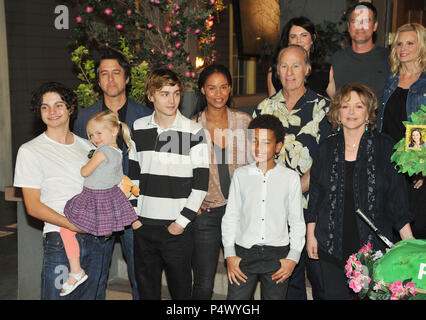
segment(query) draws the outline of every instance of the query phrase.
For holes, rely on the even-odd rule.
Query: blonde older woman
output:
[[[397,142],[405,136],[405,128],[403,121],[411,120],[411,114],[419,110],[422,104],[426,105],[426,30],[424,26],[416,23],[402,25],[398,30],[392,45],[390,59],[392,74],[388,80],[385,89],[384,96],[383,123],[381,131],[390,135]],[[410,208],[415,214],[415,220],[413,226],[413,232],[416,237],[421,238],[426,238],[426,204],[424,200],[426,197],[426,189],[423,176],[417,176],[411,177],[405,176],[409,182],[409,198]]]
[[[376,131],[376,116],[377,100],[373,91],[362,84],[347,84],[339,89],[331,103],[328,118],[337,134],[331,136],[320,145],[319,151],[314,157],[310,178],[310,197],[308,209],[305,214],[307,225],[307,239],[306,246],[309,257],[313,259],[319,259],[323,275],[325,295],[326,300],[351,299],[351,294],[343,271],[346,259],[369,241],[375,250],[384,250],[385,246],[371,228],[356,215],[355,210],[359,208],[368,216],[384,235],[391,239],[393,230],[397,231],[403,239],[413,237],[410,226],[412,216],[408,207],[407,190],[403,176],[398,175],[389,159],[393,151],[393,139]]]

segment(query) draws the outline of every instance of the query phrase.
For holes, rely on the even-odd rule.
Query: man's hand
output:
[[[141,220],[135,220],[132,224],[132,229],[135,230],[139,229],[142,225],[143,224],[139,221]]]
[[[231,256],[227,258],[226,257],[228,279],[231,285],[232,284],[236,283],[238,285],[241,285],[240,284],[237,279],[238,279],[243,282],[246,282],[247,276],[243,273],[239,267],[240,261],[242,260],[240,257],[236,256]]]
[[[283,258],[285,259],[280,259],[281,265],[280,269],[277,270],[272,276],[272,280],[277,280],[276,282],[277,284],[283,282],[288,278],[290,277],[293,272],[294,268],[295,268],[297,264],[294,260]]]
[[[175,222],[174,222],[170,224],[167,229],[168,229],[168,232],[173,235],[179,235],[183,233],[184,229],[184,228],[177,223]]]

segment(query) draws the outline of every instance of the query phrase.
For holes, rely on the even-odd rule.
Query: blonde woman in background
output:
[[[422,104],[426,105],[426,30],[424,26],[416,23],[402,25],[397,31],[391,48],[390,61],[392,74],[386,83],[384,94],[384,105],[382,117],[382,126],[381,131],[391,136],[396,142],[405,137],[405,128],[403,121],[411,121],[411,114],[417,112],[420,108]],[[409,181],[409,195],[410,209],[415,215],[415,219],[412,227],[415,238],[426,238],[426,204],[424,200],[426,197],[426,188],[424,184],[424,176],[418,175],[412,177],[406,176]]]

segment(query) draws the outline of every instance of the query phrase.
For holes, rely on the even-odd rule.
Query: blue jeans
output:
[[[133,231],[131,227],[127,227],[124,231],[118,232],[113,234],[110,241],[107,243],[102,268],[103,268],[101,281],[101,285],[98,291],[96,299],[99,300],[105,300],[106,294],[106,290],[110,265],[112,257],[115,240],[115,236],[120,236],[120,239],[122,251],[127,263],[127,269],[129,278],[132,288],[132,294],[134,300],[138,300],[139,296],[136,279],[135,280],[134,257],[134,252],[133,245],[134,247]]]
[[[246,282],[238,281],[240,285],[228,283],[228,289],[227,300],[248,300],[253,299],[254,292],[259,279],[261,283],[261,300],[285,300],[288,284],[288,279],[278,284],[277,285],[276,280],[272,280],[272,276],[281,266],[280,260],[287,257],[289,250],[289,246],[278,247],[266,246],[254,246],[248,249],[235,245],[236,255],[242,259],[239,265],[240,269],[247,277]]]
[[[65,297],[59,296],[63,282],[67,280],[69,267],[69,264],[60,234],[56,232],[50,232],[43,235],[43,254],[41,296],[41,300],[92,300],[96,299],[98,290],[101,286],[102,270],[99,266],[102,265],[105,251],[106,245],[110,240],[103,237],[97,237],[87,234],[77,234],[76,237],[79,243],[80,249],[80,263],[89,278],[73,292]]]
[[[209,300],[212,298],[214,283],[222,237],[221,230],[221,226],[222,218],[225,212],[226,206],[215,208],[211,208],[210,212],[204,211],[199,215],[198,215],[193,224],[194,245],[192,257],[192,264],[194,279],[192,297],[193,300]]]

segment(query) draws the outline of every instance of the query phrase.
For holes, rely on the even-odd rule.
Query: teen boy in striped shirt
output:
[[[182,116],[178,109],[182,91],[182,84],[177,74],[168,69],[156,69],[146,79],[146,94],[149,101],[154,105],[154,114],[135,120],[133,127],[134,150],[129,154],[129,177],[141,188],[141,196],[134,202],[140,223],[134,231],[135,272],[141,299],[161,299],[161,269],[165,270],[172,299],[190,299],[192,284],[191,266],[192,238],[191,224],[207,193],[209,177],[209,156],[204,131],[200,125]]]

